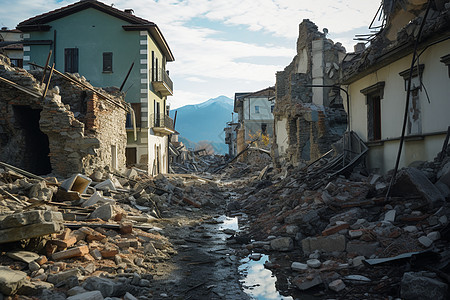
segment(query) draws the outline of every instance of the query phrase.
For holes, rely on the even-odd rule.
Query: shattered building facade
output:
[[[299,36],[297,42],[297,54],[289,66],[276,74],[276,102],[274,112],[274,139],[272,150],[274,159],[277,164],[284,161],[297,165],[302,161],[312,161],[331,149],[331,144],[340,139],[346,128],[346,114],[343,108],[342,101],[339,91],[334,88],[322,86],[337,85],[339,78],[339,64],[345,55],[345,50],[340,43],[335,43],[326,37],[326,33],[319,32],[317,26],[309,20],[304,20],[299,26]]]
[[[166,68],[167,62],[174,61],[174,57],[161,31],[155,23],[136,16],[131,8],[122,10],[107,4],[94,0],[82,0],[25,20],[16,27],[24,33],[24,69],[33,69],[30,62],[43,66],[50,50],[54,51],[50,61],[55,64],[55,68],[64,72],[77,73],[89,79],[94,86],[103,87],[115,86],[126,92],[125,100],[133,107],[135,118],[129,115],[127,125],[128,145],[126,150],[127,164],[148,170],[151,175],[168,172],[169,148],[169,135],[174,133],[173,120],[168,116],[166,108],[167,97],[173,95],[173,83]],[[137,131],[135,135],[133,123],[136,123]]]
[[[342,75],[342,84],[347,85],[350,98],[350,128],[360,136],[369,147],[368,167],[374,171],[384,173],[393,168],[399,147],[405,110],[409,78],[411,73],[410,92],[404,143],[399,166],[403,167],[418,161],[431,161],[441,149],[449,126],[448,112],[450,108],[449,96],[450,92],[450,7],[447,1],[430,1],[430,9],[426,15],[428,1],[384,1],[383,10],[386,20],[386,26],[371,41],[370,46],[359,52],[349,54],[343,62]],[[411,70],[415,42],[418,38],[422,20],[426,14],[415,61]]]
[[[101,90],[96,90],[83,78],[73,76],[71,81],[58,75],[53,75],[49,89],[45,97],[45,84],[41,84],[42,71],[34,71],[36,77],[29,73],[24,69],[11,67],[9,59],[0,55],[0,160],[38,175],[52,174],[59,177],[66,177],[76,173],[91,174],[95,169],[107,167],[111,170],[124,171],[125,165],[126,131],[125,126],[126,112],[123,105],[123,94],[118,92],[111,94]]]

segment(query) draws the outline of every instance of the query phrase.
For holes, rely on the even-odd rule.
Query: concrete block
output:
[[[0,293],[6,295],[12,295],[16,293],[17,291],[23,284],[26,280],[27,274],[23,272],[10,269],[11,268],[7,267],[0,266]]]
[[[52,222],[46,222],[44,223],[32,224],[20,227],[17,227],[0,230],[0,244],[12,242],[17,241],[24,239],[28,239],[42,236],[54,233],[61,231],[63,227],[62,223]]]
[[[25,226],[27,225],[43,223],[50,222],[58,222],[63,223],[63,218],[61,213],[47,210],[34,210],[32,211],[28,211],[26,212],[13,214],[8,216],[0,222],[0,229],[5,229]]]
[[[17,293],[21,295],[29,296],[31,297],[35,297],[41,294],[43,290],[49,290],[53,288],[54,286],[53,284],[43,281],[25,281],[19,289]]]
[[[427,238],[428,238],[434,242],[435,241],[440,239],[441,237],[440,232],[436,231],[432,232],[431,231],[428,235],[427,233]]]
[[[407,168],[400,172],[392,190],[392,196],[402,196],[415,195],[419,194],[425,199],[426,199],[430,207],[437,207],[441,206],[445,204],[445,198],[437,188],[429,180],[422,171],[415,168]]]
[[[309,237],[302,240],[302,249],[305,254],[309,254],[317,250],[324,252],[345,251],[346,247],[346,238],[342,235],[336,234],[332,235],[323,237]]]
[[[396,214],[396,210],[392,209],[392,210],[387,211],[384,218],[384,221],[387,221],[393,223],[395,220]]]
[[[421,236],[418,240],[420,244],[424,246],[426,248],[430,247],[432,245],[433,241],[434,240],[432,240],[426,236]]]
[[[30,263],[36,260],[40,257],[39,255],[33,252],[27,251],[14,251],[10,252],[7,252],[7,256],[13,259],[21,261],[26,263]]]
[[[93,219],[97,218],[107,221],[113,217],[114,215],[114,209],[113,205],[109,204],[105,204],[105,205],[99,207],[90,214],[89,218]]]
[[[376,250],[379,246],[379,242],[370,242],[372,243],[356,240],[355,241],[351,241],[347,243],[347,247],[346,249],[348,253],[356,253],[356,254],[364,256],[369,257],[375,254]]]

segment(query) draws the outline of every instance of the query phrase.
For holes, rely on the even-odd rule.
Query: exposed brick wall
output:
[[[34,97],[0,81],[0,160],[27,170],[33,169],[33,165],[37,163],[33,159],[34,146],[27,130],[40,131],[48,140],[43,139],[39,141],[40,146],[48,142],[50,171],[55,175],[64,178],[76,173],[83,173],[89,175],[97,168],[111,167],[112,157],[111,146],[114,145],[117,155],[117,168],[122,171],[125,167],[126,132],[125,127],[126,112],[119,108],[100,98],[93,92],[55,75],[51,82],[51,87],[59,86],[50,90],[44,100]],[[41,72],[33,71],[37,78],[22,69],[11,67],[8,62],[0,54],[0,76],[32,90],[37,93],[42,93],[44,88],[40,86]],[[35,126],[26,122],[28,121],[17,113],[22,110],[29,114],[30,110],[35,117],[40,110],[39,120]],[[123,97],[120,93],[112,94],[102,91],[105,94],[119,102],[123,102]],[[77,80],[85,84],[90,85],[84,78],[72,75]]]

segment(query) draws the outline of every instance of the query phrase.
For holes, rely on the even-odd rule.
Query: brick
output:
[[[72,236],[67,239],[63,240],[52,240],[51,243],[57,245],[58,249],[60,250],[68,248],[72,246],[77,242],[77,238],[74,236]]]
[[[88,234],[86,238],[86,241],[90,242],[95,241],[100,241],[106,238],[106,236],[102,234],[95,231],[94,230],[94,234]]]
[[[39,257],[36,261],[38,264],[42,266],[44,264],[48,262],[48,260],[46,256],[43,255]]]
[[[56,233],[55,238],[61,240],[65,240],[69,238],[71,231],[71,229],[69,228],[65,228],[63,232],[59,234],[57,234]]]
[[[106,248],[108,249],[104,249],[100,251],[100,252],[102,256],[102,257],[107,258],[112,258],[119,253],[118,249],[112,248]]]
[[[349,228],[349,224],[348,223],[344,223],[344,224],[335,225],[335,226],[329,228],[322,231],[322,236],[328,236],[336,233],[342,230]]]
[[[133,225],[130,223],[121,223],[120,226],[120,233],[123,234],[128,234],[132,233],[133,229]]]
[[[69,249],[59,252],[53,254],[52,257],[53,260],[58,260],[70,258],[75,257],[83,256],[89,253],[89,249],[88,246],[84,245],[78,247]]]

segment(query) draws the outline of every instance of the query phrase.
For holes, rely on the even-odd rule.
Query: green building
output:
[[[127,164],[149,169],[149,174],[168,173],[168,147],[169,135],[174,133],[173,122],[167,115],[166,102],[167,96],[173,95],[173,84],[166,69],[166,63],[174,61],[174,57],[162,33],[155,23],[135,16],[132,9],[121,10],[94,0],[82,0],[73,4],[33,17],[18,24],[17,28],[23,32],[24,42],[24,69],[29,70],[34,67],[27,64],[31,62],[44,67],[50,50],[52,50],[50,65],[54,63],[55,69],[63,72],[76,73],[86,78],[93,86],[106,87],[115,86],[120,88],[127,76],[123,89],[126,93],[126,101],[130,103],[135,112],[137,129],[137,139],[135,140],[132,122],[127,122],[128,143],[126,152]]]

